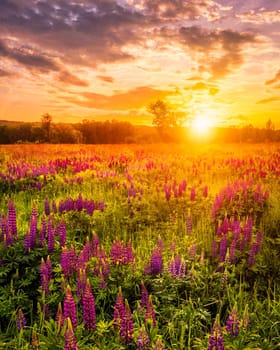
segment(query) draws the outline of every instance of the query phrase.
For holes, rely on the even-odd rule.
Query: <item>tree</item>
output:
[[[50,114],[46,113],[41,117],[41,121],[42,129],[44,133],[45,140],[46,142],[50,142],[50,133],[52,120],[52,116]]]
[[[169,108],[165,102],[161,100],[157,100],[156,102],[152,103],[148,106],[148,112],[149,112],[154,115],[153,121],[152,122],[154,126],[160,129],[163,129],[170,126],[170,113]]]

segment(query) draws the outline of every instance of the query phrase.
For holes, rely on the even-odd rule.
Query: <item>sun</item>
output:
[[[209,120],[206,116],[200,115],[201,116],[196,116],[192,122],[191,127],[195,134],[203,136],[208,134],[211,128],[211,124]]]

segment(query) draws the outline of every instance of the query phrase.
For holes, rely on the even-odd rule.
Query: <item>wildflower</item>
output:
[[[66,321],[67,323],[66,332],[65,330],[64,338],[65,336],[64,350],[74,350],[78,349],[77,344],[77,343],[74,332],[70,317],[68,317]]]
[[[150,348],[150,340],[146,330],[142,327],[139,332],[139,334],[137,340],[137,347],[138,349],[147,350]]]
[[[239,323],[237,307],[235,305],[229,314],[228,317],[226,321],[226,330],[227,332],[235,337],[239,334]]]
[[[17,327],[18,331],[20,331],[24,329],[25,327],[26,329],[26,319],[21,308],[18,310],[17,321]]]
[[[61,247],[65,246],[66,240],[66,224],[64,220],[63,220],[57,225],[56,229],[57,235],[58,233],[60,246]]]
[[[126,299],[124,307],[124,314],[123,311],[121,315],[120,326],[120,339],[122,343],[127,345],[133,342],[133,333],[134,332],[133,327],[133,320],[130,308],[128,303]]]
[[[46,237],[47,229],[45,217],[43,217],[41,223],[41,229],[39,237],[39,244],[42,248],[45,239]]]
[[[36,208],[34,207],[32,207],[32,210],[30,220],[30,232],[29,230],[30,238],[30,248],[34,248],[36,244],[37,225],[37,215]]]
[[[85,268],[81,268],[78,270],[77,277],[77,297],[81,299],[83,295],[86,284],[87,278],[86,272]]]
[[[246,304],[244,311],[242,316],[241,325],[243,328],[247,328],[251,326],[251,321],[250,323],[248,308],[248,304]]]
[[[162,272],[163,267],[163,263],[162,254],[159,248],[157,246],[153,251],[150,259],[150,263],[148,267],[147,271],[152,274],[158,274]]]
[[[252,267],[255,263],[255,257],[258,251],[258,245],[255,241],[254,243],[252,243],[249,254],[248,265],[250,267]]]
[[[193,201],[195,200],[196,194],[195,188],[196,187],[192,186],[190,196],[190,200]]]
[[[186,268],[185,261],[179,256],[181,255],[176,255],[176,257],[171,259],[169,266],[169,270],[170,274],[174,277],[184,277]]]
[[[16,237],[18,236],[16,220],[16,212],[13,200],[10,200],[9,204],[8,213],[8,227],[11,233],[11,235]]]
[[[89,279],[87,279],[82,299],[83,320],[83,321],[87,330],[91,331],[95,329],[96,327],[96,322],[95,303],[94,298],[89,281]]]
[[[213,350],[211,349],[218,350],[224,350],[224,338],[222,332],[222,328],[220,324],[219,315],[217,315],[215,321],[213,325],[209,339],[208,350]]]
[[[148,304],[149,300],[149,294],[145,286],[143,280],[141,283],[141,302],[140,304],[142,308],[146,308]]]
[[[76,305],[70,286],[67,286],[64,301],[64,318],[66,319],[69,317],[74,328],[76,328],[78,324],[77,321],[77,314]]]
[[[148,303],[146,308],[145,319],[145,323],[149,320],[153,321],[152,322],[153,327],[157,326],[156,325],[156,322],[155,313],[152,301],[151,296],[149,296]]]
[[[50,215],[50,205],[49,200],[47,197],[44,202],[44,207],[45,215],[48,216]]]
[[[114,307],[114,317],[113,323],[115,327],[115,328],[120,326],[120,324],[121,318],[124,312],[124,301],[121,289],[120,289],[117,295],[116,300]]]
[[[44,262],[44,258],[42,257],[40,266],[40,270],[41,286],[43,292],[45,292],[45,294],[49,294],[49,273],[48,268],[45,261]]]
[[[63,327],[64,323],[64,315],[63,315],[61,303],[59,303],[55,318],[55,322],[57,330],[57,335],[59,335]]]
[[[49,217],[48,222],[48,252],[52,252],[54,249],[54,243],[55,245],[54,236],[54,230],[53,226],[52,217]]]
[[[221,238],[220,247],[219,260],[220,262],[224,262],[225,260],[227,248],[227,240],[226,236],[223,236],[222,240]]]

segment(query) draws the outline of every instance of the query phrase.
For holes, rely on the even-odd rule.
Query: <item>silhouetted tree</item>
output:
[[[41,122],[42,128],[44,132],[45,140],[46,142],[50,142],[50,133],[51,129],[52,117],[50,114],[46,113],[41,118]]]

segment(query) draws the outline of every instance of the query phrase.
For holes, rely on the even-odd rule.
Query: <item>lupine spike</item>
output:
[[[74,328],[77,328],[78,323],[77,320],[77,313],[76,304],[71,290],[69,284],[66,289],[66,291],[64,301],[64,318],[66,319],[69,317],[71,320],[72,324]]]

